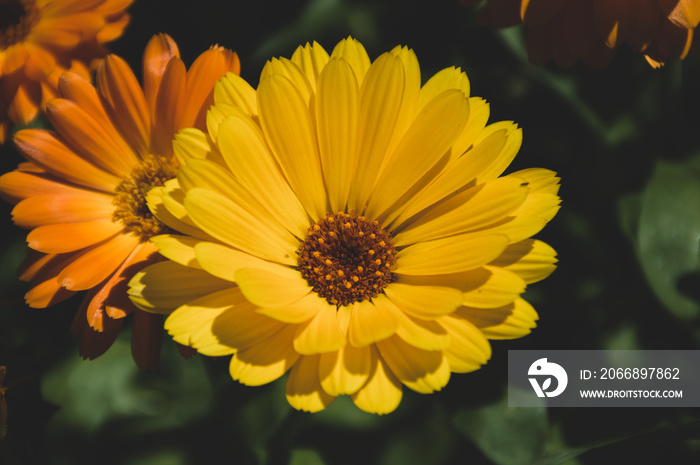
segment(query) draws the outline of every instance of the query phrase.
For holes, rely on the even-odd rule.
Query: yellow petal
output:
[[[415,347],[425,350],[442,350],[450,346],[450,337],[448,333],[437,321],[415,318],[397,308],[398,311],[394,314],[398,322],[398,326],[396,333],[403,341]]]
[[[173,147],[175,155],[181,165],[185,165],[189,159],[209,159],[220,158],[220,155],[216,154],[217,148],[211,144],[208,135],[196,128],[186,128],[180,130],[175,136],[173,143]]]
[[[297,237],[304,237],[310,222],[302,205],[282,175],[266,144],[264,136],[260,128],[248,118],[233,116],[229,116],[220,123],[218,134],[218,144],[224,159],[242,187],[256,199],[289,231]]]
[[[405,82],[403,88],[403,96],[401,105],[392,138],[388,146],[386,151],[388,155],[392,154],[404,137],[406,132],[412,124],[416,115],[421,85],[421,77],[419,64],[415,52],[411,49],[405,46],[397,46],[388,53],[401,59],[403,65]],[[388,160],[386,157],[381,164],[379,175],[384,169]]]
[[[400,198],[415,193],[423,187],[424,183],[417,183],[428,173],[445,155],[466,122],[469,114],[467,100],[459,90],[448,90],[430,101],[419,113],[398,144],[394,152],[388,160],[377,182],[367,209],[367,216],[378,218]]]
[[[458,290],[450,287],[432,286],[420,286],[396,282],[392,282],[384,290],[387,297],[401,310],[417,318],[432,319],[452,312],[462,303],[462,293]]]
[[[352,399],[356,406],[362,410],[374,414],[386,414],[395,410],[398,406],[402,397],[402,387],[400,382],[387,366],[383,359],[378,354],[375,346],[370,346],[372,368],[368,379],[366,383],[359,391],[352,395]]]
[[[347,62],[351,67],[353,71],[359,87],[361,86],[365,76],[371,64],[369,57],[365,49],[360,42],[355,39],[349,37],[340,41],[335,47],[331,54],[331,58],[341,58]]]
[[[508,245],[508,237],[499,235],[493,235],[478,237],[472,237],[469,233],[426,242],[421,242],[402,249],[397,255],[397,263],[395,273],[407,275],[423,275],[457,273],[477,268],[488,263],[500,255]]]
[[[357,348],[347,345],[337,351],[321,354],[319,365],[319,376],[321,384],[325,392],[332,396],[355,394],[367,381],[370,374],[372,363],[372,353],[369,347]]]
[[[398,325],[398,321],[394,315],[394,313],[400,312],[392,302],[385,296],[380,294],[370,302],[366,300],[354,303],[349,321],[348,336],[350,344],[355,347],[365,347],[375,342],[389,337],[395,333]],[[391,308],[396,309],[393,312]]]
[[[498,154],[493,161],[478,177],[478,182],[480,183],[494,179],[501,175],[504,171],[511,163],[516,155],[521,145],[522,139],[522,132],[517,129],[517,125],[510,121],[500,121],[502,122],[493,123],[487,126],[484,130],[480,132],[474,143],[475,146],[494,133],[505,129],[509,137],[504,147]]]
[[[401,58],[385,53],[373,62],[367,73],[360,89],[360,119],[358,157],[358,166],[355,178],[355,184],[351,190],[348,205],[350,211],[363,212],[367,201],[373,189],[379,170],[382,165],[397,122],[404,95],[405,81],[405,73]]]
[[[258,268],[287,275],[290,269],[275,263],[266,261],[244,252],[233,249],[226,245],[203,241],[199,241],[194,247],[194,252],[198,262],[204,270],[219,278],[231,281],[235,281],[235,273],[239,270],[245,268]]]
[[[194,246],[203,240],[197,238],[179,235],[159,235],[150,239],[158,247],[160,254],[175,262],[188,267],[202,269],[197,261],[194,248]]]
[[[448,196],[466,187],[475,180],[478,174],[484,170],[491,162],[494,156],[501,151],[506,142],[506,130],[501,131],[493,134],[481,143],[456,159],[406,206],[403,211],[397,210],[398,214],[396,220],[390,215],[386,221],[394,221],[397,226],[415,215],[437,203]]]
[[[256,216],[247,211],[221,194],[204,188],[194,188],[187,192],[184,205],[191,219],[207,233],[221,241],[241,250],[261,258],[291,265],[296,265],[295,247],[289,237],[278,234]]]
[[[316,220],[325,216],[327,210],[326,203],[326,196],[321,169],[315,130],[307,104],[296,86],[288,79],[280,75],[274,74],[261,81],[258,90],[258,103],[262,128],[278,163],[293,190],[311,217]]]
[[[426,394],[438,391],[448,383],[450,376],[450,365],[441,351],[426,351],[412,346],[401,340],[397,335],[393,337],[379,342],[376,345],[382,358],[386,361],[387,365],[392,372],[404,385],[417,392]]]
[[[325,305],[321,306],[314,317],[310,320],[298,326],[294,339],[294,347],[297,352],[304,355],[310,355],[335,351],[345,346],[346,340],[345,336],[341,331],[336,318],[336,307],[325,302]]]
[[[350,174],[355,172],[357,165],[357,147],[360,109],[358,84],[351,67],[345,60],[334,58],[325,67],[319,79],[315,105],[319,147],[323,172],[327,188],[331,211],[345,211],[349,193],[354,180]]]
[[[312,89],[316,90],[316,84],[319,75],[328,62],[329,56],[323,47],[314,41],[312,46],[307,43],[304,47],[298,47],[292,56],[291,61],[295,63],[304,73]]]
[[[531,305],[526,301],[522,299],[516,299],[514,302],[504,307],[483,309],[464,307],[459,308],[454,314],[468,320],[478,327],[485,336],[490,339],[512,339],[522,337],[530,333],[535,326],[538,318],[537,313]]]
[[[478,369],[490,359],[491,355],[491,347],[488,341],[482,332],[475,326],[465,319],[451,315],[441,318],[439,321],[442,326],[446,328],[451,338],[451,346],[444,351],[445,356],[449,363],[451,372],[464,373],[474,371]]]
[[[131,301],[141,309],[156,313],[169,313],[188,302],[220,290],[231,287],[231,283],[217,278],[202,270],[187,267],[171,261],[164,261],[150,266],[136,274],[129,283],[130,288],[128,292]]]
[[[501,267],[518,275],[528,284],[539,281],[547,277],[553,272],[556,267],[556,251],[544,242],[532,239],[528,239],[509,245],[503,253],[497,259],[490,263],[491,266]]]
[[[422,216],[407,226],[404,230],[397,234],[392,242],[397,246],[412,244],[486,227],[504,219],[524,203],[530,191],[525,181],[516,177],[503,177],[466,190],[431,208]]]
[[[252,117],[257,117],[258,112],[255,89],[242,78],[235,74],[229,72],[214,86],[214,99],[216,103],[225,103],[237,107],[246,114]]]
[[[210,356],[228,355],[260,343],[282,329],[283,324],[256,313],[253,305],[246,301],[238,288],[228,288],[202,297],[179,307],[166,319],[165,328],[175,341],[195,348],[201,353]]]
[[[466,73],[459,68],[451,67],[442,70],[431,77],[420,90],[419,101],[417,111],[420,111],[424,106],[438,95],[447,90],[455,89],[460,91],[467,98],[470,93],[470,83]]]
[[[511,303],[525,291],[526,284],[524,280],[516,274],[505,269],[491,266],[486,266],[482,269],[489,273],[485,281],[472,290],[465,292],[463,296],[463,304],[469,306],[480,308],[490,308],[499,307]],[[479,278],[476,277],[479,271],[472,273],[471,283],[478,282]]]
[[[319,355],[301,356],[293,367],[287,380],[286,389],[286,396],[289,403],[295,409],[313,413],[322,410],[333,402],[335,397],[328,394],[324,391],[320,383],[319,376]]]
[[[301,276],[298,271],[290,269],[286,271],[281,270],[273,272],[268,270],[248,268],[238,270],[235,274],[235,280],[248,300],[262,308],[274,308],[281,307],[298,302],[312,290]]]
[[[288,325],[284,328],[263,341],[237,353],[232,357],[229,367],[232,378],[248,386],[257,386],[269,383],[284,375],[299,359],[299,354],[293,350],[292,338],[296,330],[296,325]]]
[[[258,308],[257,312],[285,323],[304,323],[315,317],[319,312],[323,311],[328,304],[325,300],[319,297],[315,292],[311,292],[303,297],[298,301],[280,307],[270,308]],[[341,329],[341,333],[345,334],[347,330],[343,330],[338,321],[338,328]]]

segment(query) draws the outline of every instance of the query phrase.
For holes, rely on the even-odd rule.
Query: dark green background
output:
[[[9,204],[0,204],[3,240],[0,246],[0,365],[7,365],[8,431],[0,443],[0,464],[68,464],[171,465],[212,463],[373,464],[542,464],[658,463],[691,464],[700,463],[700,412],[696,409],[630,408],[508,408],[505,396],[507,349],[700,349],[700,117],[700,61],[695,57],[653,71],[639,55],[623,49],[606,69],[535,67],[526,62],[522,28],[494,31],[477,26],[474,9],[461,6],[457,1],[370,1],[342,0],[221,2],[212,0],[138,0],[130,10],[134,19],[123,37],[110,47],[140,72],[142,48],[154,33],[167,32],[178,42],[187,65],[214,42],[239,52],[243,77],[255,85],[266,58],[291,55],[296,46],[315,39],[330,51],[340,39],[351,34],[364,44],[372,59],[400,43],[416,50],[424,80],[442,68],[459,65],[470,77],[473,95],[486,98],[491,104],[491,121],[513,120],[523,128],[525,142],[511,170],[539,166],[557,171],[562,179],[562,210],[539,236],[559,252],[560,266],[549,279],[529,287],[526,297],[540,313],[539,327],[520,341],[494,341],[492,360],[479,372],[454,376],[442,392],[426,396],[406,390],[403,401],[395,412],[383,418],[363,413],[342,397],[322,413],[311,415],[293,411],[284,400],[284,380],[261,388],[243,387],[229,378],[227,358],[182,360],[166,337],[160,366],[154,373],[139,373],[130,359],[128,333],[104,356],[92,362],[82,361],[68,330],[80,297],[48,309],[28,309],[21,300],[27,285],[16,280],[16,270],[24,254],[26,232],[11,225]],[[0,170],[7,173],[21,160],[10,144],[0,148]]]

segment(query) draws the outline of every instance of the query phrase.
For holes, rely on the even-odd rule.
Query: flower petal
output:
[[[47,253],[61,253],[70,252],[85,248],[98,243],[116,235],[122,230],[122,225],[109,219],[101,219],[93,221],[51,224],[35,228],[28,234],[27,239],[28,244],[32,249]]]
[[[537,313],[531,305],[526,301],[519,298],[505,307],[482,309],[466,307],[461,307],[453,314],[469,321],[477,327],[488,339],[512,339],[522,337],[530,333],[532,329],[536,327],[536,321],[539,319]]]
[[[458,290],[450,287],[432,286],[422,286],[393,282],[388,285],[384,290],[387,297],[401,310],[416,318],[432,319],[450,313],[460,306],[462,301],[462,293]]]
[[[221,80],[217,82],[214,88],[214,100],[216,104],[223,103],[231,105],[236,107],[252,118],[257,118],[258,113],[256,92],[254,88],[242,78],[236,74],[228,72]]]
[[[398,322],[395,313],[403,313],[385,296],[380,294],[370,302],[366,300],[354,303],[353,305],[348,328],[348,339],[351,345],[355,347],[365,347],[380,340],[388,338],[396,332],[398,326]]]
[[[327,302],[316,294],[315,292],[311,292],[295,302],[280,307],[272,308],[258,308],[257,312],[285,323],[303,323],[312,319],[327,306]],[[345,332],[338,321],[338,327],[344,335]]]
[[[440,318],[439,323],[447,330],[450,335],[451,341],[450,347],[444,351],[445,356],[449,363],[451,372],[464,373],[474,371],[478,369],[490,359],[491,355],[491,348],[490,344],[480,329],[475,326],[466,319],[452,315]]]
[[[503,253],[497,259],[490,263],[491,266],[501,267],[514,273],[523,278],[526,283],[529,284],[539,281],[547,277],[553,272],[556,267],[556,251],[544,242],[532,239],[528,239],[509,245]]]
[[[187,192],[185,200],[185,207],[191,219],[208,234],[232,246],[261,258],[291,265],[296,265],[295,248],[290,245],[289,239],[274,233],[268,225],[221,194],[204,188],[194,188]]]
[[[296,363],[300,356],[293,348],[292,339],[296,330],[296,325],[287,325],[281,330],[260,343],[253,345],[247,349],[239,351],[232,357],[229,368],[232,378],[248,386],[257,386],[269,383],[277,379],[286,373]],[[316,371],[315,376],[318,376]]]
[[[58,278],[59,282],[69,290],[85,290],[94,287],[109,277],[124,261],[131,253],[138,244],[138,238],[125,234],[119,234],[105,242],[96,245],[82,252],[79,257],[62,271]]]
[[[441,351],[426,351],[412,346],[401,340],[397,335],[379,342],[376,345],[382,357],[391,371],[404,385],[417,392],[426,394],[438,391],[448,383],[450,376],[450,365]]]
[[[203,296],[179,307],[166,319],[165,328],[176,342],[193,347],[203,354],[210,356],[228,355],[261,342],[283,328],[281,323],[256,313],[253,305],[246,301],[238,288],[232,287]]]
[[[311,217],[317,220],[326,215],[326,197],[314,127],[306,102],[295,85],[288,79],[280,75],[274,74],[261,81],[257,93],[261,124],[267,140],[284,175]]]
[[[320,355],[312,355],[310,356],[302,356],[294,365],[287,380],[286,387],[286,396],[289,403],[295,409],[313,413],[322,410],[333,402],[335,397],[328,394],[324,391],[320,383],[318,372]]]
[[[298,302],[311,291],[311,288],[296,270],[291,269],[275,271],[260,269],[247,268],[238,270],[235,274],[235,280],[248,300],[262,308],[274,308],[281,307]]]
[[[231,287],[232,283],[217,278],[202,270],[184,266],[172,261],[164,261],[150,266],[134,275],[129,284],[130,288],[128,292],[130,298],[135,305],[144,310],[156,313],[169,313],[181,306],[200,297]]]
[[[427,213],[415,220],[395,236],[392,242],[397,246],[413,244],[461,233],[476,229],[483,228],[504,219],[524,203],[530,191],[526,181],[513,176],[501,178],[479,185],[455,195],[434,207],[427,210]]]
[[[442,93],[425,105],[406,132],[389,159],[377,181],[367,208],[367,216],[378,218],[403,196],[416,193],[423,185],[413,186],[426,176],[445,155],[468,120],[469,110],[467,98],[458,90],[449,90]]]
[[[421,242],[402,249],[397,255],[397,265],[394,273],[409,275],[423,275],[456,273],[477,268],[493,260],[503,252],[508,244],[508,237],[501,235],[492,235],[477,237],[473,237],[468,234],[464,234],[426,242]]]
[[[321,385],[326,393],[332,396],[355,394],[367,381],[372,367],[372,351],[369,347],[357,348],[350,345],[347,345],[337,351],[321,354],[319,365],[319,376]]]
[[[357,165],[357,148],[360,104],[359,99],[359,87],[351,66],[345,60],[334,58],[325,67],[319,78],[316,96],[316,114],[319,148],[324,178],[328,192],[331,212],[345,211],[349,193],[354,180],[349,174],[355,172]]]
[[[358,408],[369,413],[378,414],[386,414],[395,410],[398,406],[402,398],[402,388],[401,384],[388,367],[386,363],[379,355],[375,346],[370,346],[371,356],[371,371],[368,379],[366,383],[359,391],[352,395],[352,400]]]
[[[405,84],[405,72],[401,58],[385,53],[374,61],[363,80],[360,91],[360,119],[358,157],[359,162],[348,202],[348,211],[363,212],[367,201],[372,193],[377,175],[387,155],[387,150],[395,130],[400,109],[403,101]]]
[[[293,234],[300,238],[305,236],[309,221],[304,208],[282,175],[267,147],[263,133],[258,126],[249,119],[231,116],[226,118],[220,123],[218,133],[218,144],[224,159],[242,187],[252,194],[273,216]]]
[[[14,139],[15,144],[21,154],[34,163],[54,175],[67,181],[83,186],[105,192],[112,193],[114,189],[121,181],[120,177],[101,168],[72,151],[64,142],[51,132],[37,129],[28,129],[17,132]]]
[[[157,34],[148,42],[143,55],[143,69],[144,91],[145,97],[148,103],[149,113],[155,116],[156,108],[156,102],[162,79],[167,65],[172,58],[180,56],[178,46],[168,34]]]
[[[37,195],[21,201],[12,211],[13,220],[17,226],[30,229],[47,224],[85,222],[92,221],[111,217],[114,210],[112,203],[112,196],[90,191],[82,191],[81,193],[62,195]]]
[[[346,342],[345,334],[341,332],[337,319],[335,306],[323,301],[325,305],[321,306],[317,312],[314,318],[298,326],[293,342],[295,350],[303,355],[308,355],[324,353],[336,351],[345,346]]]

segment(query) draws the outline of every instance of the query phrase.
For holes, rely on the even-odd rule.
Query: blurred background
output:
[[[417,1],[323,0],[293,1],[137,0],[130,10],[133,20],[124,35],[109,47],[140,73],[142,51],[153,33],[166,32],[176,40],[187,64],[214,43],[238,51],[244,77],[254,86],[265,61],[274,56],[290,57],[296,47],[314,39],[330,51],[339,40],[351,34],[365,45],[372,59],[401,43],[416,50],[424,80],[444,67],[460,66],[470,77],[472,94],[491,102],[491,121],[514,120],[524,130],[524,143],[510,171],[531,167],[550,168],[561,175],[562,210],[538,237],[553,246],[559,254],[559,267],[551,277],[528,288],[525,298],[539,311],[540,320],[531,335],[516,341],[494,341],[492,361],[475,373],[454,375],[442,392],[426,396],[404,389],[404,400],[394,413],[381,417],[362,413],[344,397],[314,416],[294,411],[284,399],[284,379],[265,387],[248,388],[229,379],[227,359],[181,358],[167,336],[158,369],[140,374],[131,359],[128,334],[124,334],[106,354],[93,361],[83,361],[68,330],[81,295],[48,309],[29,309],[22,301],[27,286],[17,280],[16,271],[25,254],[25,233],[10,221],[11,205],[0,204],[0,365],[7,367],[5,400],[8,414],[6,431],[0,431],[0,464],[51,464],[178,465],[212,463],[265,464],[541,464],[661,463],[700,464],[700,410],[676,408],[508,408],[505,395],[508,349],[700,349],[700,62],[696,56],[653,71],[639,54],[622,49],[605,69],[594,71],[578,65],[566,71],[553,66],[535,67],[527,62],[522,27],[494,31],[477,25],[474,8],[461,5],[457,0]],[[0,148],[0,171],[9,172],[22,160],[10,143]]]

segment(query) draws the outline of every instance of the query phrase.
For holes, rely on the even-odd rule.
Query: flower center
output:
[[[32,28],[39,20],[39,9],[36,7],[35,0],[0,0],[0,50],[4,50],[10,46],[21,41],[28,35]]]
[[[120,183],[116,189],[116,194],[113,200],[115,207],[112,220],[122,222],[125,231],[136,235],[143,242],[156,235],[168,233],[172,231],[153,215],[147,205],[147,195],[149,190],[156,186],[163,186],[166,181],[175,178],[177,171],[177,163],[155,155],[150,155],[143,163],[132,171],[131,176]]]
[[[332,304],[343,306],[375,297],[393,280],[392,269],[397,251],[391,243],[389,234],[379,226],[377,221],[370,221],[362,216],[341,212],[327,216],[309,228],[307,236],[299,250],[298,270],[317,294]]]

